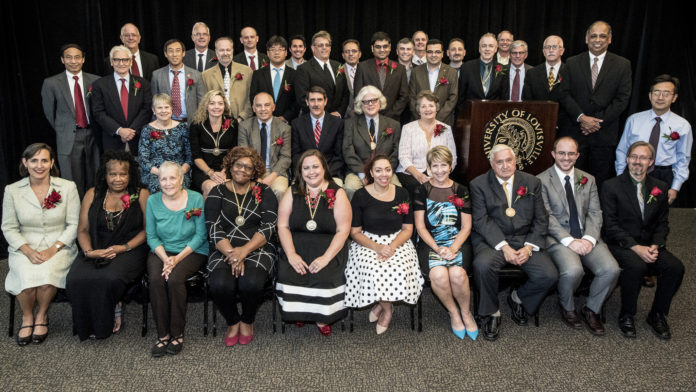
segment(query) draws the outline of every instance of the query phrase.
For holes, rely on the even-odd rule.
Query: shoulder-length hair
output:
[[[52,148],[48,144],[44,143],[33,143],[25,148],[21,156],[24,160],[28,161],[34,156],[42,150],[45,150],[49,152],[50,159],[54,162],[50,170],[50,175],[56,177],[60,175],[60,173],[55,163],[55,155]],[[21,177],[26,177],[30,174],[20,159],[19,168],[19,173]]]
[[[306,195],[306,183],[302,176],[302,165],[305,159],[311,156],[314,156],[318,158],[323,168],[324,172],[324,180],[331,182],[332,180],[331,174],[326,159],[320,151],[316,149],[311,149],[304,152],[300,157],[295,168],[294,174],[295,180],[292,188],[294,194],[301,195]]]
[[[374,179],[371,173],[371,171],[374,166],[375,162],[381,160],[385,160],[389,163],[391,168],[391,162],[388,157],[384,154],[380,153],[373,156],[365,163],[363,170],[368,185],[374,182]]]
[[[123,150],[107,150],[101,157],[100,165],[95,176],[95,199],[105,195],[108,188],[106,180],[107,164],[111,161],[123,162],[128,164],[129,181],[127,187],[128,194],[138,194],[143,185],[140,180],[139,165],[137,161],[130,152]]]
[[[194,124],[200,124],[208,119],[208,115],[207,108],[213,96],[219,96],[223,99],[224,107],[223,117],[230,117],[231,110],[228,102],[222,91],[218,90],[209,90],[203,97],[197,109],[192,122]]]

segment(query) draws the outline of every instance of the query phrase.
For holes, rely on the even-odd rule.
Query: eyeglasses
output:
[[[519,56],[523,55],[527,53],[526,51],[519,52],[515,51],[516,52],[511,52],[511,55],[515,56]]]
[[[379,100],[378,98],[372,98],[374,99],[369,99],[363,100],[361,101],[363,105],[372,105],[376,104]]]
[[[436,54],[438,55],[443,53],[443,51],[441,50],[426,50],[426,54]]]
[[[651,160],[651,157],[647,156],[632,154],[628,156],[629,159],[635,161],[637,160],[642,161],[647,161]]]
[[[385,50],[390,48],[390,44],[387,44],[383,45],[373,45],[374,49],[380,50],[385,49]]]
[[[667,98],[673,95],[674,94],[672,91],[658,90],[655,90],[651,91],[651,94],[656,97],[663,97]]]
[[[275,47],[268,49],[268,52],[271,52],[278,53],[286,51],[286,48],[280,47]]]
[[[313,45],[314,47],[319,48],[330,48],[331,46],[331,44],[327,43],[320,43],[322,44],[317,44]]]
[[[235,162],[233,165],[233,168],[237,170],[243,170],[247,172],[251,172],[254,170],[253,166],[247,165],[239,162]]]
[[[120,63],[127,63],[132,59],[128,58],[113,58],[112,61],[113,62],[117,64]]]
[[[343,51],[343,53],[348,54],[356,54],[360,51],[356,49],[347,49]]]
[[[562,48],[562,46],[556,45],[546,45],[542,47],[544,48],[542,49],[549,50],[557,50],[561,48]]]

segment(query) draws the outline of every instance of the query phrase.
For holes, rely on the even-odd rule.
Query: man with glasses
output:
[[[467,61],[462,65],[459,76],[460,92],[459,102],[460,104],[469,99],[487,99],[491,100],[502,99],[508,99],[504,96],[508,74],[508,70],[507,66],[501,64],[496,61],[495,56],[497,49],[497,42],[495,36],[491,33],[487,33],[482,35],[479,41],[479,48],[480,58]]]
[[[347,84],[349,91],[349,97],[348,106],[345,118],[351,118],[354,114],[354,81],[358,64],[361,58],[361,54],[359,41],[352,39],[348,39],[343,42],[342,48],[342,57],[345,61],[344,65],[346,72],[347,79]]]
[[[261,68],[253,73],[250,90],[250,98],[251,102],[261,92],[267,93],[272,97],[275,107],[273,115],[283,122],[288,123],[298,116],[299,108],[295,96],[295,83],[296,71],[292,67],[287,65],[286,59],[287,53],[287,42],[282,36],[274,35],[267,42],[266,47],[270,62],[270,66]]]
[[[504,30],[497,34],[497,38],[498,50],[496,54],[496,60],[498,64],[504,65],[508,65],[510,60],[510,56],[511,44],[513,43],[514,37],[510,31]]]
[[[194,48],[187,51],[184,57],[184,65],[190,68],[196,69],[197,71],[202,72],[216,65],[215,52],[209,48],[210,38],[210,32],[208,26],[202,22],[196,22],[193,27],[191,38],[195,46]]]
[[[141,41],[141,36],[137,27],[131,23],[127,23],[122,26],[120,34],[120,39],[123,45],[129,49],[132,55],[132,61],[130,71],[134,76],[143,77],[149,81],[151,80],[152,74],[155,70],[159,68],[159,60],[157,56],[151,53],[139,49],[139,45]],[[111,59],[107,57],[106,64],[109,73],[113,72],[110,63]]]
[[[418,115],[416,105],[416,98],[419,92],[426,90],[433,92],[439,99],[439,109],[437,113],[436,119],[452,126],[454,122],[453,112],[457,104],[458,96],[458,80],[456,70],[447,65],[442,63],[444,51],[442,41],[435,39],[430,39],[426,46],[426,55],[427,63],[423,66],[417,67],[413,70],[409,88],[410,100],[410,110],[413,118],[418,119]]]
[[[517,102],[522,100],[522,93],[526,78],[526,72],[530,70],[532,67],[524,62],[526,60],[528,53],[528,47],[526,42],[521,40],[515,40],[510,46],[510,60],[508,78],[508,83],[503,84],[506,90],[504,97],[510,101]]]

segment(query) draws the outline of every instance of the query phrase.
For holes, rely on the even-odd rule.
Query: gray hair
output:
[[[192,30],[192,35],[195,34],[195,30],[198,26],[202,26],[205,27],[209,35],[210,33],[210,32],[209,28],[206,23],[202,22],[197,22],[193,25]]]
[[[380,111],[387,107],[387,100],[379,89],[371,85],[367,85],[362,87],[356,96],[354,102],[354,109],[355,113],[359,114],[363,114],[362,101],[365,95],[369,94],[373,94],[378,98],[380,106]]]
[[[528,52],[528,46],[526,42],[522,40],[516,40],[511,44],[510,49],[511,51],[517,48],[522,47],[523,47],[525,52]]]
[[[162,102],[166,103],[171,107],[173,107],[173,103],[171,98],[169,94],[163,93],[158,93],[153,96],[152,101],[152,109],[154,110],[158,104]]]
[[[544,46],[546,45],[548,40],[552,38],[557,38],[560,42],[560,46],[563,47],[564,47],[564,43],[563,38],[557,35],[550,35],[544,40],[543,45]]]
[[[160,165],[158,178],[160,178],[162,172],[166,169],[173,169],[176,171],[178,178],[183,178],[184,174],[183,168],[178,163],[171,161],[165,161]]]
[[[127,53],[129,59],[132,59],[133,55],[129,49],[126,46],[122,45],[116,45],[110,50],[109,55],[110,60],[113,60],[115,52],[122,51]]]
[[[495,154],[502,151],[507,150],[511,152],[513,156],[516,156],[515,151],[509,146],[505,144],[495,144],[491,149],[489,153],[489,162],[493,162]]]

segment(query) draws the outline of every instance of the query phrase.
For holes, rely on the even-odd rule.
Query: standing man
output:
[[[453,112],[457,104],[458,94],[458,81],[456,71],[447,65],[442,63],[443,53],[443,45],[441,41],[437,39],[432,39],[428,41],[426,54],[427,60],[427,65],[420,67],[414,69],[409,88],[410,94],[410,108],[413,118],[418,118],[416,106],[416,98],[419,92],[423,90],[428,90],[434,93],[438,98],[440,103],[440,107],[436,117],[440,121],[452,126],[454,122],[453,119]]]
[[[354,113],[353,109],[354,107],[354,81],[358,64],[361,57],[360,45],[358,40],[353,39],[348,39],[342,43],[342,57],[345,61],[344,65],[347,72],[347,84],[349,91],[349,95],[348,106],[345,118],[353,117]]]
[[[269,60],[265,53],[258,52],[257,47],[259,39],[256,30],[252,27],[244,27],[240,33],[240,41],[243,46],[243,52],[240,53],[234,56],[233,61],[249,66],[253,72],[268,65]]]
[[[518,290],[512,290],[506,299],[512,311],[512,319],[519,325],[527,325],[527,314],[535,314],[547,293],[558,280],[558,273],[548,255],[543,249],[548,226],[548,213],[544,205],[541,181],[532,175],[516,170],[516,157],[511,147],[503,144],[492,146],[489,156],[491,170],[470,182],[473,220],[472,242],[474,247],[474,277],[480,290],[479,315],[483,317],[483,337],[488,340],[497,340],[501,319],[498,301],[499,270],[506,264],[518,266],[527,274],[528,279]]]
[[[561,315],[566,324],[574,328],[582,328],[582,322],[575,311],[574,292],[579,286],[584,275],[583,266],[594,274],[586,304],[582,309],[582,318],[593,335],[601,336],[605,334],[605,328],[598,316],[606,299],[612,292],[621,271],[605,243],[601,241],[602,213],[596,183],[593,176],[573,167],[579,155],[577,142],[569,137],[562,137],[555,141],[552,153],[555,164],[537,176],[541,180],[545,207],[549,213],[549,232],[546,238],[546,247],[559,272],[558,289]]]
[[[208,90],[216,89],[222,91],[227,98],[230,108],[231,114],[240,123],[253,115],[249,98],[249,93],[252,76],[252,70],[245,65],[232,61],[233,45],[233,40],[229,37],[220,37],[215,42],[215,51],[218,62],[217,66],[204,71],[202,75],[203,80],[206,85]]]
[[[311,87],[318,86],[324,90],[327,99],[326,110],[330,115],[341,117],[345,115],[348,106],[349,94],[345,66],[334,60],[330,60],[331,44],[331,37],[328,32],[323,30],[313,34],[311,47],[313,54],[313,58],[303,64],[297,69],[296,82],[296,97],[298,102],[302,107],[303,114],[308,112],[307,102],[308,92]]]
[[[258,70],[253,73],[250,91],[250,99],[252,99],[262,92],[268,93],[272,97],[274,104],[274,108],[273,115],[283,122],[288,123],[297,117],[299,109],[295,95],[295,79],[296,71],[285,61],[287,53],[287,42],[282,36],[274,35],[269,40],[266,45],[267,52],[269,56],[270,66]]]
[[[290,38],[290,48],[291,58],[286,61],[286,65],[296,70],[299,66],[305,62],[304,56],[306,49],[306,45],[304,36],[300,35],[295,35]]]
[[[94,177],[96,169],[99,165],[99,151],[98,144],[91,126],[91,116],[90,105],[92,89],[92,84],[100,77],[81,71],[86,57],[82,48],[76,44],[66,44],[61,47],[61,61],[65,67],[65,71],[44,80],[41,92],[43,109],[45,115],[56,134],[57,157],[62,177],[75,182],[80,196],[84,196],[85,191],[94,185]]]
[[[414,63],[412,62],[414,51],[414,45],[410,38],[405,37],[400,40],[397,44],[397,49],[398,63],[405,67],[407,79],[410,83],[411,74],[414,67]]]
[[[207,91],[200,72],[183,64],[183,60],[185,57],[185,48],[183,42],[177,39],[169,39],[164,46],[164,55],[170,64],[153,72],[152,93],[153,96],[159,93],[165,93],[171,96],[172,100],[172,118],[181,122],[186,122],[190,125],[200,102]]]
[[[450,59],[449,66],[457,71],[457,75],[459,78],[460,69],[463,63],[463,58],[465,57],[466,53],[464,42],[461,38],[454,38],[449,41],[447,52],[447,57]]]
[[[492,33],[486,33],[479,39],[479,48],[480,58],[468,61],[463,64],[459,76],[459,102],[461,103],[469,99],[504,99],[505,85],[508,80],[508,68],[495,61],[495,55],[497,48],[497,43],[495,37]]]
[[[138,155],[138,143],[141,130],[149,121],[152,115],[152,96],[150,84],[147,80],[131,73],[133,58],[132,52],[127,47],[120,45],[112,48],[109,55],[110,63],[115,73],[103,77],[94,82],[92,96],[92,107],[94,119],[99,125],[102,131],[102,140],[103,150],[113,149],[130,151],[134,155]]]
[[[505,65],[509,64],[510,56],[510,49],[513,42],[514,38],[513,34],[509,31],[503,29],[497,36],[498,51],[496,56],[496,60],[498,64]]]
[[[202,22],[196,22],[193,27],[191,38],[195,46],[194,48],[187,51],[183,61],[185,66],[195,69],[201,73],[210,68],[216,65],[215,52],[209,48],[210,34],[208,26]]]
[[[579,142],[580,157],[576,166],[594,175],[599,185],[604,181],[614,176],[613,165],[619,130],[619,116],[627,107],[631,93],[631,66],[629,60],[607,51],[612,39],[612,33],[610,25],[602,21],[596,21],[587,29],[585,40],[589,50],[568,59],[567,63],[570,95],[573,103],[569,111],[570,116],[576,123],[568,129],[560,129],[559,136],[571,136]]]
[[[626,167],[626,159],[628,147],[637,141],[645,141],[650,143],[656,152],[655,164],[648,169],[650,176],[668,184],[668,203],[673,204],[682,185],[689,178],[689,166],[693,141],[692,129],[688,121],[670,110],[671,105],[676,101],[678,96],[679,82],[677,78],[665,74],[655,78],[650,87],[649,99],[652,106],[650,110],[633,114],[627,119],[623,133],[616,150],[615,168],[619,175],[623,173]]]
[[[505,90],[504,98],[514,102],[522,101],[522,93],[524,86],[527,72],[533,67],[525,63],[525,61],[528,55],[528,47],[526,42],[521,40],[515,40],[510,46],[510,59],[508,83],[504,84]]]
[[[601,203],[604,219],[603,235],[612,253],[622,268],[619,282],[621,287],[621,309],[619,315],[619,327],[626,338],[636,338],[636,332],[634,318],[637,311],[637,303],[643,276],[649,273],[657,275],[657,286],[652,305],[646,320],[660,339],[671,339],[671,333],[666,318],[669,312],[672,300],[679,288],[684,274],[684,264],[666,249],[666,243],[669,227],[668,184],[646,174],[654,163],[655,152],[649,142],[639,141],[632,144],[627,151],[627,170],[617,177],[607,180],[602,188]]]
[[[131,52],[133,61],[131,67],[130,72],[135,76],[143,77],[149,81],[151,80],[152,74],[159,66],[159,60],[156,55],[139,49],[139,45],[141,40],[141,36],[137,27],[131,23],[127,23],[122,26],[120,34],[120,38],[124,46],[128,48]],[[109,57],[106,59],[108,74],[115,72],[111,66]]]
[[[414,44],[414,55],[412,61],[414,65],[421,65],[427,63],[426,54],[426,46],[429,39],[427,34],[423,31],[416,31],[412,37],[412,41]]]

